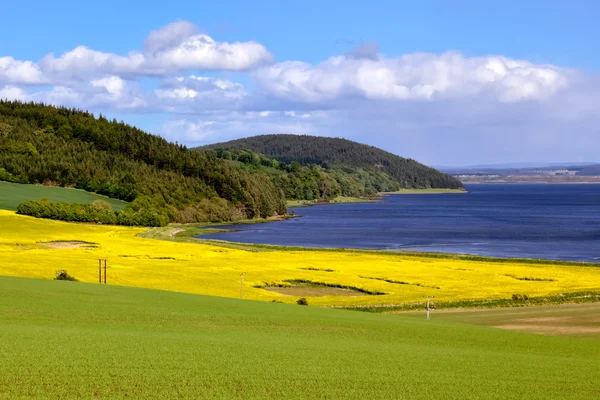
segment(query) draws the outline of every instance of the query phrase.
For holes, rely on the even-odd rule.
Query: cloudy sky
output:
[[[68,105],[124,120],[148,131],[191,146],[265,133],[290,133],[345,137],[434,165],[450,166],[512,162],[600,162],[600,31],[597,22],[600,3],[589,1],[539,1],[489,2],[460,0],[411,2],[395,1],[232,1],[208,2],[172,0],[168,2],[115,1],[91,2],[58,1],[36,4],[1,0],[0,49],[0,98]]]

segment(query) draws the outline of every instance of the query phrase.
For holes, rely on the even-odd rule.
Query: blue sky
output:
[[[2,20],[0,49],[0,97],[65,104],[117,117],[172,140],[195,145],[262,133],[295,133],[347,137],[431,164],[452,165],[528,162],[600,161],[596,153],[600,143],[600,58],[598,50],[600,3],[589,1],[555,1],[497,2],[456,0],[452,1],[319,1],[292,1],[216,2],[180,1],[26,2],[0,1]]]

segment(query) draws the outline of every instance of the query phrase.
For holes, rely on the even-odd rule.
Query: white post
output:
[[[426,310],[427,320],[431,319],[430,318],[430,310],[429,295],[427,298],[427,305]]]

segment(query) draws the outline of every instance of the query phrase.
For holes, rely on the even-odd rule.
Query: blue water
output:
[[[543,185],[490,184],[468,186],[469,194],[388,195],[380,202],[313,206],[295,209],[296,214],[303,217],[285,221],[253,225],[232,225],[227,228],[238,231],[201,236],[206,239],[217,239],[238,242],[296,246],[429,251],[459,253],[504,257],[518,257],[600,262],[600,185]]]

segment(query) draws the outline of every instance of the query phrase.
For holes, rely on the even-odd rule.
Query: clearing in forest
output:
[[[45,198],[52,202],[63,202],[85,204],[90,204],[96,200],[103,200],[110,204],[114,210],[122,210],[127,206],[127,202],[115,199],[89,192],[79,189],[51,186],[12,183],[0,181],[0,209],[9,210],[15,210],[19,204],[30,200],[40,200]]]

